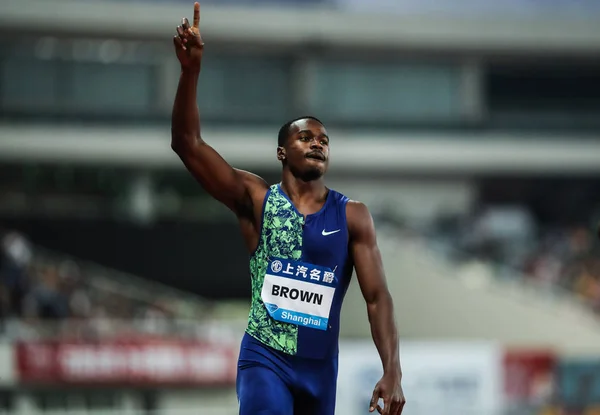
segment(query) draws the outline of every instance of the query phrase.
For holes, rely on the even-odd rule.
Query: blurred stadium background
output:
[[[328,185],[368,204],[375,217],[389,282],[397,307],[408,415],[587,415],[600,414],[600,250],[593,231],[600,218],[600,2],[596,0],[216,0],[202,3],[201,29],[207,45],[198,96],[206,139],[237,167],[249,169],[275,183],[280,170],[275,158],[276,131],[286,119],[309,113],[323,119],[332,137],[332,162]],[[234,365],[250,302],[247,257],[233,216],[202,192],[170,149],[170,113],[179,71],[170,40],[182,16],[191,17],[191,0],[1,0],[0,5],[0,223],[2,259],[0,266],[0,414],[237,414]],[[344,308],[341,349],[338,414],[366,415],[369,397],[382,369],[370,338],[364,303],[354,282]]]

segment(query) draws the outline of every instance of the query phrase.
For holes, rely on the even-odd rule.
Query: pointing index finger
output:
[[[200,12],[200,4],[197,2],[195,2],[194,5],[193,24],[194,29],[195,28],[199,28]]]

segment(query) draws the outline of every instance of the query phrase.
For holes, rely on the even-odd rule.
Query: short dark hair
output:
[[[298,121],[306,119],[313,120],[323,125],[324,125],[322,121],[317,118],[313,116],[303,116],[291,120],[282,125],[278,133],[278,146],[283,147],[289,135],[289,130],[292,124]]]

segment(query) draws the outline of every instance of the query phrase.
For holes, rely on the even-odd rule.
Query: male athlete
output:
[[[233,168],[201,138],[196,93],[204,46],[199,31],[199,4],[195,2],[193,26],[184,18],[174,38],[176,53],[181,65],[181,73],[172,114],[172,148],[204,189],[236,214],[250,255],[252,299],[248,325],[242,341],[238,365],[237,390],[241,415],[334,415],[338,362],[338,342],[341,306],[354,268],[366,303],[374,341],[382,361],[384,375],[375,387],[369,410],[388,415],[400,415],[405,402],[402,390],[397,331],[393,314],[393,303],[387,286],[371,216],[365,205],[351,200],[324,185],[323,176],[327,170],[329,154],[329,138],[323,124],[314,117],[303,117],[287,123],[281,128],[278,138],[277,157],[283,164],[281,183],[271,186],[258,176]],[[383,408],[377,403],[383,398]]]

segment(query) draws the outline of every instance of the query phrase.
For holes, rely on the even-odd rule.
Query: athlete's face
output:
[[[315,180],[323,176],[327,170],[329,158],[329,138],[326,130],[323,125],[316,121],[311,119],[305,119],[294,122],[291,126],[286,144],[282,147],[278,147],[278,159],[283,161],[290,170],[294,176],[306,181]]]

